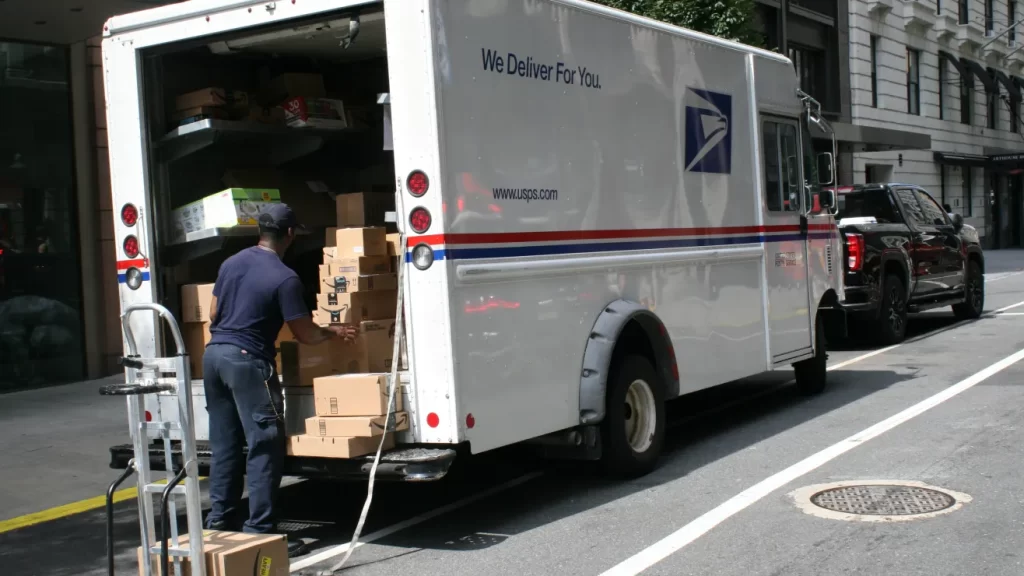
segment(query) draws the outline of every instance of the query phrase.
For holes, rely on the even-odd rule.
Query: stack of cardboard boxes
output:
[[[181,308],[182,334],[186,349],[189,355],[192,379],[203,379],[203,355],[205,348],[211,337],[210,330],[210,305],[212,301],[214,284],[193,284],[183,286],[181,290]]]

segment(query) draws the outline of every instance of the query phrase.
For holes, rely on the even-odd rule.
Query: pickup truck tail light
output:
[[[847,271],[852,272],[856,272],[862,269],[864,261],[864,240],[862,235],[853,233],[846,233],[846,240],[847,266]]]

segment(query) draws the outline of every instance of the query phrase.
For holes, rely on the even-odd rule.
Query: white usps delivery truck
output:
[[[824,325],[841,293],[842,247],[833,218],[834,140],[815,100],[800,92],[793,64],[786,57],[578,0],[193,0],[113,18],[106,25],[103,52],[119,287],[122,306],[158,302],[177,312],[178,287],[212,271],[230,254],[256,242],[253,226],[226,226],[175,233],[172,209],[217,190],[212,184],[232,161],[279,174],[304,174],[313,168],[364,177],[368,165],[383,158],[385,183],[394,196],[394,223],[403,235],[402,278],[405,365],[394,375],[411,423],[381,460],[379,475],[410,480],[439,479],[461,449],[473,454],[525,442],[606,463],[610,471],[639,475],[654,468],[666,435],[665,402],[689,393],[766,371],[794,366],[799,390],[815,394],[826,384]],[[195,118],[174,117],[174,95],[210,86],[238,87],[249,77],[269,78],[293,65],[316,71],[345,105],[348,124],[303,126],[197,110]],[[347,459],[289,457],[287,474],[355,476],[366,474],[371,457]],[[142,356],[172,355],[174,348],[153,314],[133,314],[130,323]],[[198,439],[206,438],[201,379],[194,384]],[[113,466],[122,467],[131,455],[131,446],[112,448]],[[285,412],[296,412],[302,391],[289,389]],[[309,234],[305,250],[315,255],[320,234]],[[163,466],[161,450],[153,450],[154,467]],[[148,410],[170,409],[154,397]]]

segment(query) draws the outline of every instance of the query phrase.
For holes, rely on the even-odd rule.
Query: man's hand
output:
[[[347,342],[354,341],[358,334],[358,327],[350,324],[341,324],[339,325],[331,325],[325,328],[336,336]]]

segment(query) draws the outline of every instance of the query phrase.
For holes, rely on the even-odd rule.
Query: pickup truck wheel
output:
[[[636,477],[644,475],[654,469],[663,447],[665,434],[665,412],[663,387],[660,376],[647,358],[636,355],[630,355],[623,358],[613,370],[608,381],[606,414],[602,424],[603,466],[608,474],[624,477]]]
[[[827,380],[827,344],[825,336],[825,326],[820,314],[816,320],[815,357],[794,364],[796,385],[800,393],[804,395],[813,395],[821,393],[825,388]]]
[[[955,317],[959,320],[977,319],[982,315],[984,307],[984,276],[978,263],[970,260],[967,267],[965,282],[965,302],[952,306]]]
[[[884,344],[889,345],[900,343],[904,340],[907,326],[907,291],[901,279],[896,274],[887,274],[882,285],[882,298],[879,310],[878,325],[879,340]]]

